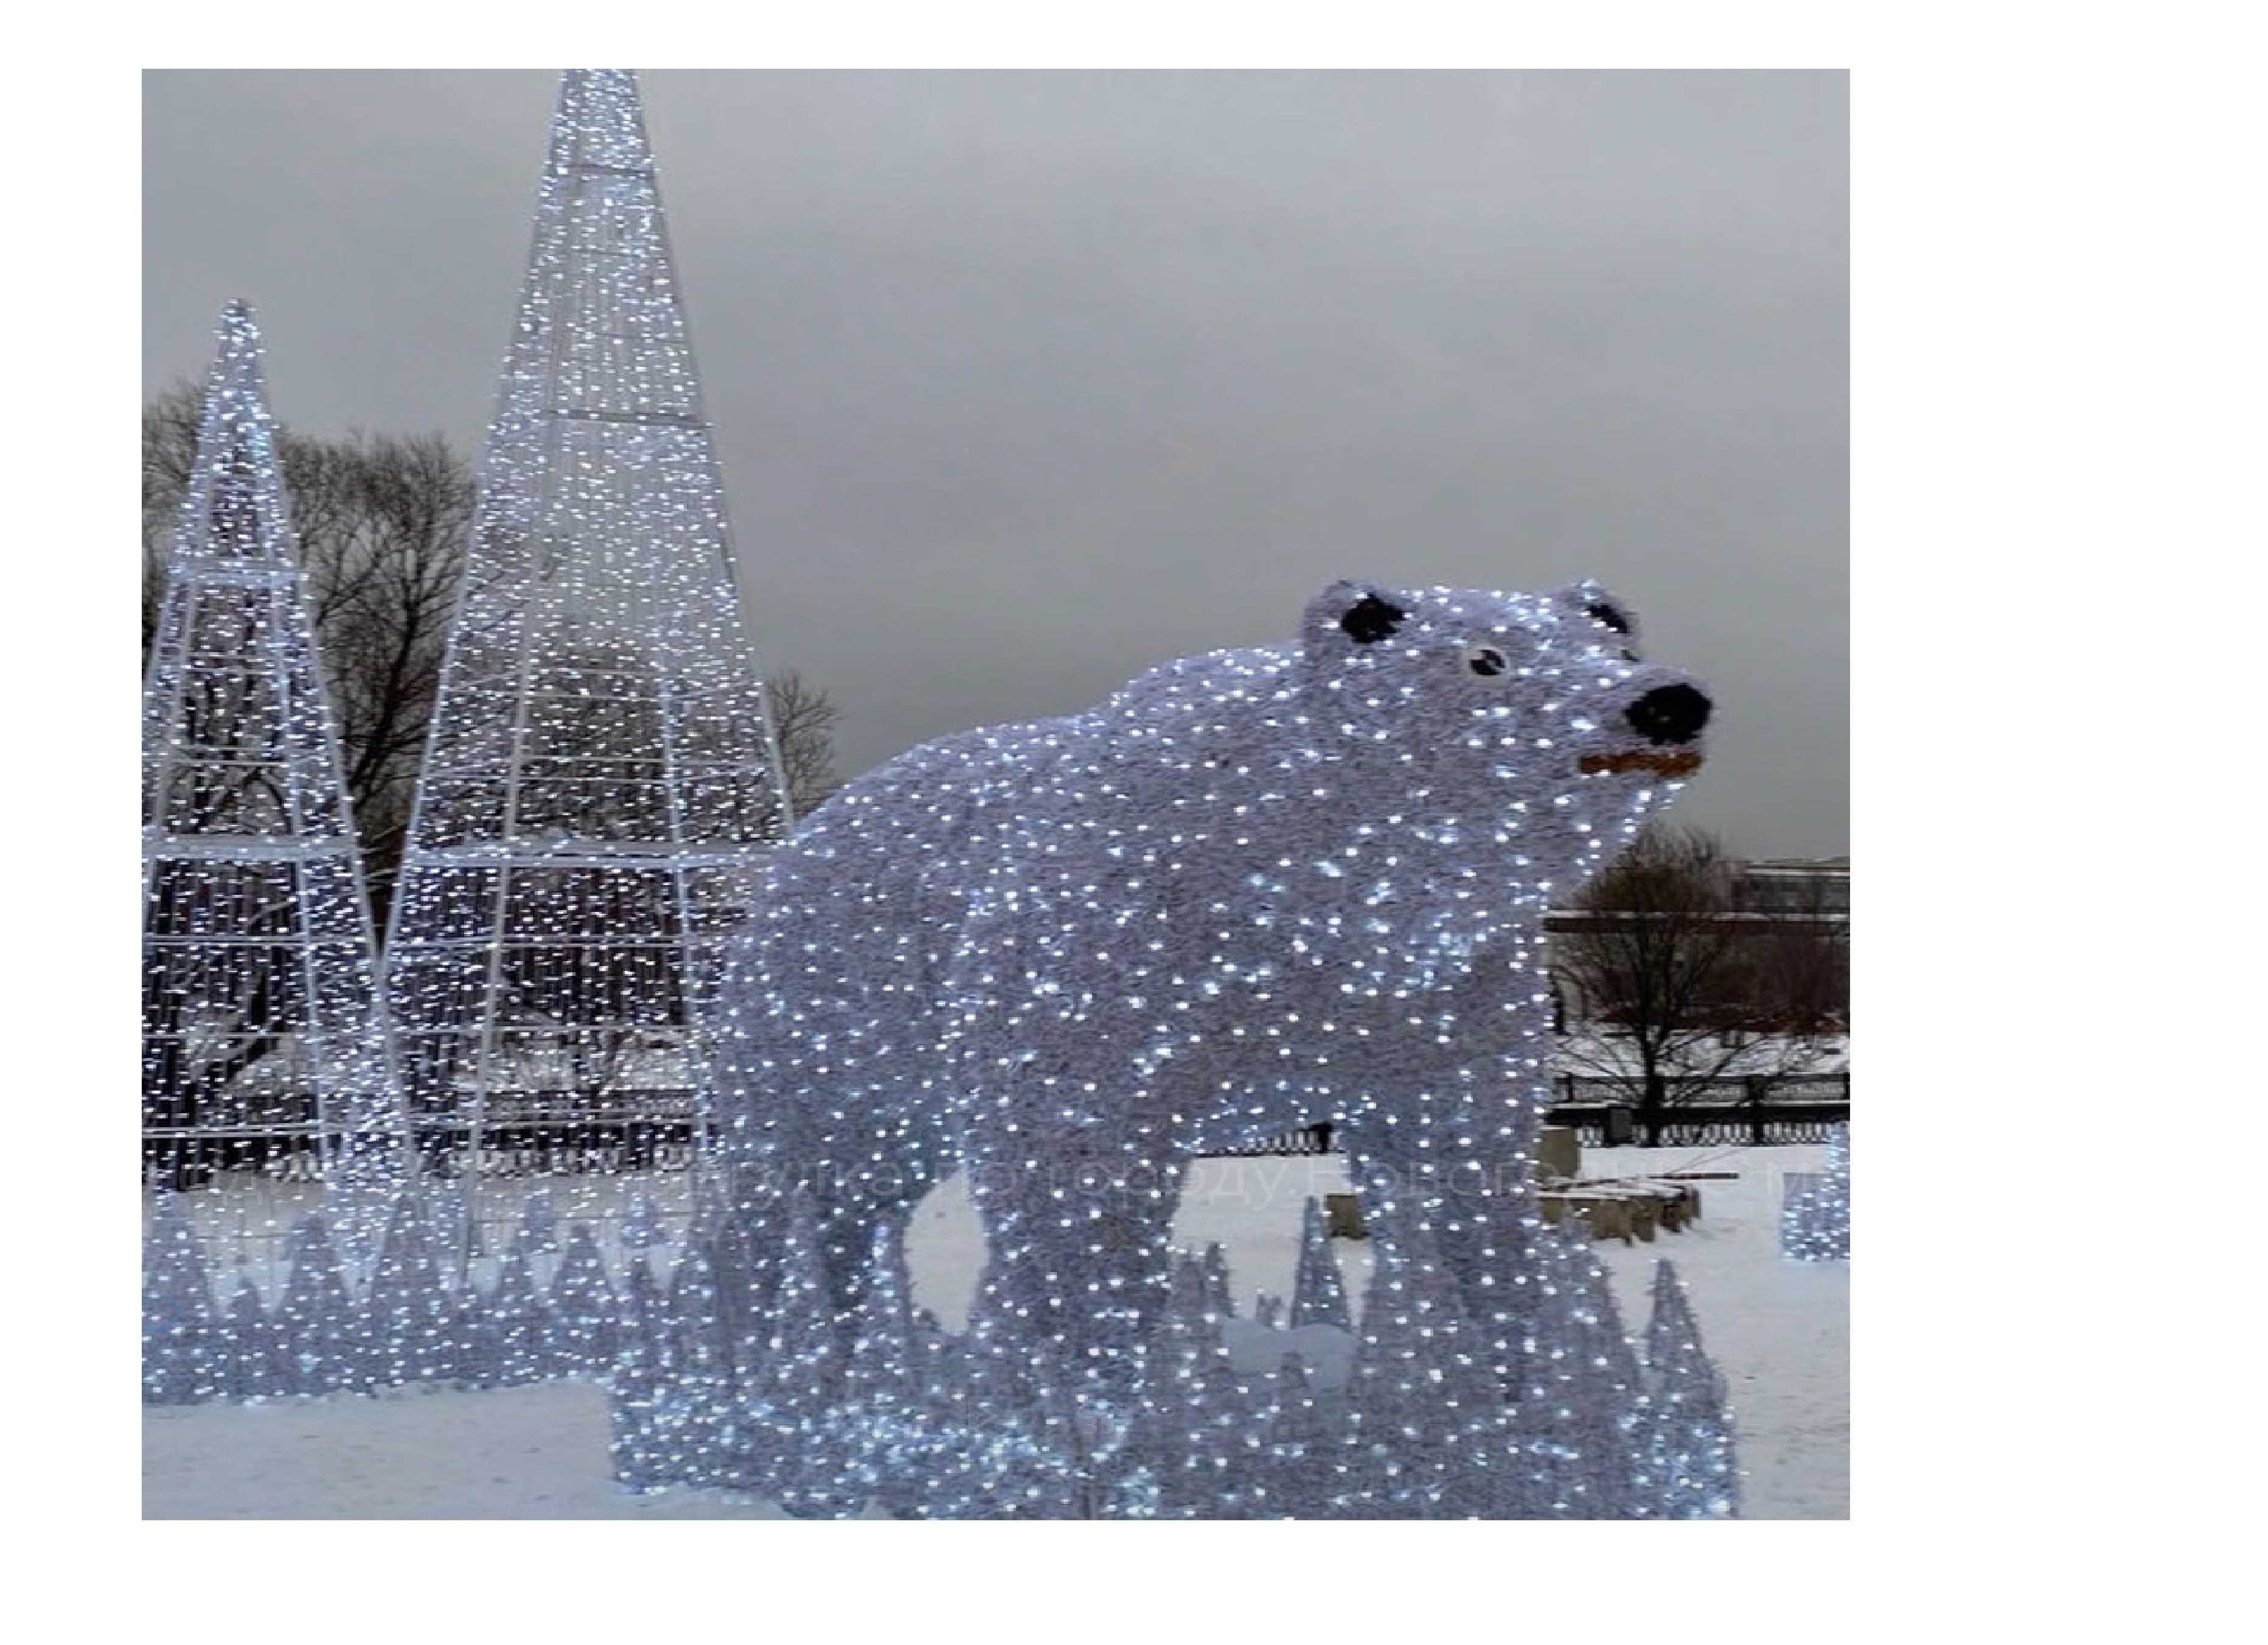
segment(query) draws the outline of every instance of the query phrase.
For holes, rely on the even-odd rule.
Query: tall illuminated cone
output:
[[[790,823],[762,679],[741,629],[723,489],[695,372],[635,81],[628,71],[570,71],[563,77],[518,316],[483,454],[477,513],[392,916],[387,960],[404,1079],[423,1146],[431,1150],[615,1142],[700,1122],[705,1104],[692,1030],[724,934],[744,917],[767,852]]]
[[[402,1109],[379,994],[369,904],[340,751],[278,471],[275,428],[265,401],[259,334],[247,305],[226,308],[202,410],[196,460],[168,559],[167,581],[145,676],[143,709],[144,1112],[145,1169],[167,1188],[193,1187],[221,1168],[272,1165],[287,1154],[319,1159],[335,1201],[332,1217],[352,1239],[370,1237],[397,1166]]]

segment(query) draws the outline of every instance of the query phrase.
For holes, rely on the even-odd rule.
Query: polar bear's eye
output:
[[[1464,656],[1466,666],[1474,673],[1486,677],[1502,675],[1508,666],[1505,653],[1492,646],[1476,645],[1466,647]]]
[[[1616,633],[1627,635],[1631,632],[1631,625],[1626,616],[1611,603],[1602,601],[1593,602],[1586,607],[1586,615]]]

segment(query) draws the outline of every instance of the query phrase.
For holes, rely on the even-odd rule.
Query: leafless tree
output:
[[[1807,1042],[1849,1032],[1850,958],[1848,914],[1830,897],[1826,882],[1815,879],[1800,890],[1793,904],[1781,898],[1775,919],[1763,923],[1745,945],[1737,988],[1768,1031]]]
[[[1563,1042],[1563,1061],[1576,1072],[1611,1082],[1628,1095],[1649,1147],[1659,1142],[1671,1108],[1694,1100],[1719,1081],[1740,1075],[1758,1093],[1808,1065],[1833,1020],[1821,1002],[1828,997],[1832,958],[1808,926],[1744,914],[1737,900],[1737,866],[1713,836],[1693,830],[1653,829],[1576,897],[1550,941],[1554,968],[1587,1027]]]
[[[843,785],[833,767],[833,735],[841,711],[830,698],[796,671],[785,671],[767,680],[771,719],[794,816],[800,821]]]

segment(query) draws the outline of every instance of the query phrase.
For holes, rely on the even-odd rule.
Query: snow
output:
[[[683,1490],[634,1497],[611,1481],[606,1394],[593,1384],[558,1383],[481,1393],[416,1388],[384,1395],[145,1410],[143,1426],[143,1516],[169,1519],[710,1519],[780,1516],[770,1504]],[[1685,1283],[1707,1347],[1726,1377],[1739,1428],[1747,1518],[1846,1519],[1849,1515],[1849,1265],[1787,1261],[1776,1244],[1786,1177],[1823,1169],[1823,1147],[1755,1148],[1585,1150],[1586,1177],[1647,1176],[1681,1169],[1734,1170],[1735,1179],[1699,1181],[1700,1221],[1649,1243],[1601,1243],[1630,1333],[1643,1333],[1655,1259],[1670,1258]],[[1222,1243],[1239,1311],[1248,1316],[1256,1291],[1290,1297],[1305,1199],[1347,1186],[1336,1156],[1206,1160],[1193,1169],[1175,1235],[1190,1250]],[[973,1212],[956,1182],[935,1191],[916,1214],[907,1246],[917,1299],[951,1326],[964,1320],[983,1253]],[[1322,1326],[1270,1334],[1253,1326],[1233,1332],[1232,1346],[1252,1368],[1270,1368],[1285,1347],[1297,1346],[1322,1380],[1343,1376],[1347,1339]],[[1370,1264],[1366,1244],[1333,1242],[1358,1306]]]

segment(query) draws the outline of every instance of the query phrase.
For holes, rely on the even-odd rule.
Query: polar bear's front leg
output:
[[[971,1324],[1001,1345],[1047,1350],[1050,1362],[1079,1368],[1082,1382],[1097,1391],[1129,1391],[1140,1384],[1144,1350],[1171,1295],[1170,1227],[1180,1199],[1185,1167],[1156,1137],[1089,1133],[1062,1148],[1006,1145],[970,1162],[969,1187],[985,1230],[988,1255]]]

